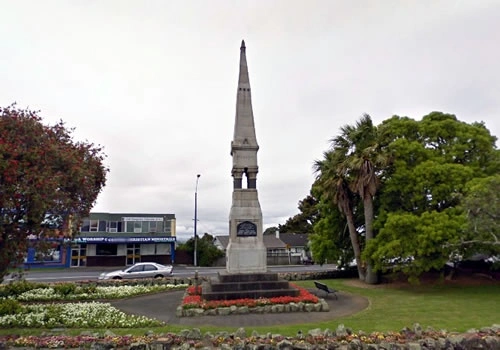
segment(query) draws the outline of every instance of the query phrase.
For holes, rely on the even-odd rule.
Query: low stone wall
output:
[[[235,349],[263,350],[286,349],[315,350],[331,349],[346,350],[459,350],[477,349],[488,350],[500,350],[500,325],[495,325],[478,330],[474,329],[464,333],[448,332],[442,330],[438,331],[431,329],[422,330],[421,326],[416,324],[411,328],[406,328],[398,332],[379,333],[381,332],[367,333],[360,331],[356,333],[340,324],[335,331],[330,330],[312,329],[305,333],[299,331],[295,337],[289,337],[271,333],[261,334],[255,331],[248,333],[243,327],[234,332],[220,332],[212,333],[208,332],[204,334],[197,328],[183,330],[177,334],[170,333],[157,335],[150,331],[143,337],[118,336],[109,331],[100,336],[83,331],[80,337],[86,339],[86,343],[76,342],[74,339],[79,337],[52,336],[48,334],[44,337],[28,337],[25,343],[22,338],[0,341],[0,349],[31,349],[50,348],[54,349],[69,348],[100,350],[116,349],[139,350],[159,350],[222,349],[226,350]]]
[[[177,306],[176,314],[177,317],[209,316],[225,316],[233,314],[244,314],[255,313],[259,314],[270,313],[299,312],[326,312],[330,311],[328,303],[323,299],[319,299],[319,303],[305,303],[301,302],[297,303],[281,304],[267,305],[254,307],[242,306],[221,307],[212,309],[193,308],[185,309],[181,306]]]

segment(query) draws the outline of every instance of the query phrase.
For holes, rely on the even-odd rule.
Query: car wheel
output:
[[[164,276],[160,274],[157,275],[153,277],[156,279],[157,278],[163,278]]]
[[[122,278],[118,276],[113,277],[114,280],[121,280]]]

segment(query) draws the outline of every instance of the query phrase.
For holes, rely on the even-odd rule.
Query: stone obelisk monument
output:
[[[243,40],[240,50],[240,65],[234,133],[233,140],[231,144],[233,188],[231,211],[229,217],[230,225],[229,234],[229,242],[226,252],[226,272],[218,272],[218,276],[203,283],[201,295],[204,300],[226,300],[246,298],[263,298],[285,296],[295,296],[299,295],[299,290],[291,286],[288,281],[279,278],[278,273],[267,272],[267,258],[266,249],[263,242],[263,224],[256,183],[258,170],[257,155],[259,148],[257,143],[254,122],[251,100],[251,94],[246,57],[246,48]]]
[[[234,132],[233,140],[231,144],[233,188],[232,203],[229,217],[230,225],[230,234],[226,257],[226,269],[228,273],[258,273],[267,271],[266,254],[266,249],[263,243],[263,230],[262,213],[259,201],[256,183],[258,170],[257,153],[259,149],[257,142],[254,121],[251,99],[251,93],[246,56],[245,42],[242,41],[240,49],[240,61]]]

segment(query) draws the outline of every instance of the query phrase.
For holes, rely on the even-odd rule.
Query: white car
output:
[[[172,274],[173,266],[169,265],[164,265],[156,263],[150,262],[141,262],[125,268],[121,270],[106,272],[101,273],[98,278],[99,280],[116,279],[127,279],[150,278],[160,278],[165,277]]]

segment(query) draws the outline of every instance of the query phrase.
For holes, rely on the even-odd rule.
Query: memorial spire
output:
[[[251,98],[251,92],[246,55],[246,48],[244,40],[242,40],[240,50],[240,57],[239,74],[237,95],[236,110],[234,134],[233,140],[234,146],[243,145],[258,149],[256,137],[253,113]]]

